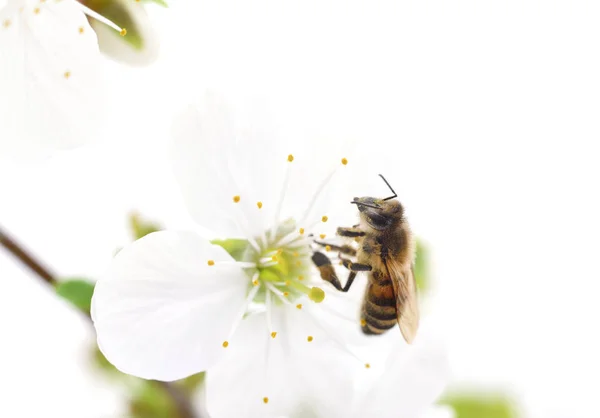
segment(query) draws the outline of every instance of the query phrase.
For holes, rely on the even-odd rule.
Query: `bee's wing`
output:
[[[405,340],[410,344],[415,338],[419,324],[419,313],[416,286],[412,267],[408,268],[404,267],[395,260],[386,260],[386,265],[391,278],[396,298],[397,316],[398,321],[401,332]]]

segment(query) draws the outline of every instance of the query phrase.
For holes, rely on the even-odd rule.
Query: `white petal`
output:
[[[440,405],[433,407],[429,408],[426,412],[422,414],[419,418],[454,418],[456,414],[454,410],[450,407],[445,405]]]
[[[92,20],[91,24],[96,32],[102,52],[116,60],[134,66],[146,66],[155,62],[159,54],[160,44],[157,34],[153,27],[143,4],[126,0],[118,0],[119,5],[124,8],[132,19],[135,27],[125,27],[128,31],[128,36],[132,33],[134,29],[139,33],[143,42],[141,48],[135,48],[122,37],[115,30],[100,22]]]
[[[222,342],[226,340],[237,314],[244,303],[249,280],[245,273],[235,265],[220,265],[218,261],[232,261],[231,257],[220,247],[214,245],[192,233],[170,232],[159,232],[148,235],[122,250],[116,257],[107,274],[97,283],[92,302],[92,314],[98,337],[98,344],[107,359],[123,372],[144,378],[169,381],[178,379],[206,369],[215,363],[223,353]],[[217,263],[213,266],[207,266],[209,258]]]
[[[53,150],[72,148],[92,139],[97,132],[104,108],[102,94],[102,59],[98,49],[96,36],[76,2],[72,0],[42,2],[28,0],[19,2],[11,1],[0,13],[0,92],[0,154],[8,154],[12,156],[36,158],[50,154]]]
[[[449,366],[444,347],[440,342],[426,334],[422,333],[415,341],[413,345],[403,349],[400,346],[396,353],[391,355],[385,372],[358,406],[353,417],[376,416],[382,418],[417,418],[430,408],[443,391],[449,378]]]
[[[340,404],[352,389],[354,371],[363,366],[358,361],[336,347],[328,336],[301,310],[292,305],[273,309],[272,330],[278,333],[275,339],[270,337],[264,314],[254,315],[243,322],[227,350],[227,355],[222,361],[207,372],[207,405],[212,418],[272,417],[290,416],[299,409],[310,409],[315,416],[341,416],[334,414],[341,409]],[[263,400],[264,396],[270,399],[266,405]],[[312,336],[313,340],[308,343],[307,336]]]

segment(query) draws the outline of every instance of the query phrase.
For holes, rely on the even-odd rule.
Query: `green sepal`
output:
[[[55,290],[58,295],[72,303],[76,307],[88,314],[90,313],[92,295],[93,295],[95,284],[86,280],[80,279],[68,279],[70,280],[61,281],[56,285]]]
[[[139,239],[151,233],[159,231],[163,229],[161,225],[157,223],[147,220],[137,213],[132,213],[129,217],[129,224],[134,240]]]
[[[449,406],[455,411],[455,418],[517,418],[518,414],[513,401],[507,396],[500,394],[476,394],[459,393],[449,395],[440,401],[440,404]]]
[[[248,241],[244,239],[228,239],[222,240],[216,239],[211,241],[212,244],[220,246],[226,250],[236,261],[241,261],[243,256],[247,249],[249,245]]]

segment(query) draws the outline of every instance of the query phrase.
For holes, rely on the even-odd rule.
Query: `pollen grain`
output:
[[[262,208],[263,204],[260,200],[258,203],[257,201],[257,206],[260,210]]]
[[[215,264],[214,260],[208,260],[207,264],[209,265],[207,266],[214,266]]]
[[[241,198],[240,197],[239,195],[235,195],[234,197],[233,195],[233,199],[234,203],[239,203]]]
[[[228,341],[224,341],[222,344],[223,349],[224,348],[227,348],[229,344]]]
[[[123,37],[127,35],[127,30],[128,29],[124,28],[120,31],[120,35]]]
[[[287,158],[288,163],[289,162],[293,162],[294,158],[295,157],[291,154],[289,154]]]
[[[343,165],[347,165],[348,164],[348,160],[345,158],[343,158],[342,157],[341,162]]]
[[[302,309],[302,304],[297,304],[296,307],[298,309]]]
[[[327,234],[320,234],[320,238],[323,239],[325,239],[326,235]]]
[[[308,342],[312,342],[313,340],[313,336],[308,336],[307,339]]]
[[[323,216],[321,220],[323,221],[321,222],[325,222],[324,223],[328,221],[328,217],[327,216]]]
[[[305,231],[304,228],[300,228],[299,231],[299,232],[301,235],[304,234]]]
[[[268,397],[264,397],[263,399],[263,403],[268,404],[269,400],[269,399]]]
[[[327,245],[325,246],[325,250],[329,252],[330,250],[331,252],[331,246]]]
[[[273,339],[277,336],[277,332],[271,332],[271,334],[270,334]]]

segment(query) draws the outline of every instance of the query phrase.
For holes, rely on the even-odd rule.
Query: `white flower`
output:
[[[34,158],[47,156],[54,150],[72,148],[91,139],[98,128],[102,114],[102,65],[96,36],[86,19],[85,12],[113,26],[110,22],[73,0],[5,0],[4,4],[0,1],[0,115],[0,156],[5,155]]]
[[[190,210],[199,224],[214,230],[224,237],[243,237],[245,241],[228,241],[229,245],[242,245],[235,259],[221,247],[192,232],[166,231],[150,234],[122,250],[116,257],[108,272],[97,284],[93,299],[92,314],[101,351],[121,371],[148,379],[175,380],[207,369],[207,406],[212,417],[277,416],[290,412],[304,396],[316,398],[314,408],[326,416],[332,416],[336,402],[352,390],[352,370],[365,369],[365,362],[352,356],[346,347],[347,337],[361,338],[357,304],[352,305],[346,319],[340,318],[346,311],[340,306],[347,300],[321,280],[311,260],[311,234],[331,236],[340,219],[326,202],[335,199],[334,179],[346,177],[353,162],[347,155],[332,152],[328,143],[293,144],[255,137],[242,129],[218,103],[209,101],[204,109],[190,108],[175,124],[174,167]],[[353,215],[354,210],[347,195],[340,203]]]
[[[444,346],[430,335],[425,335],[422,330],[414,345],[408,347],[397,344],[393,346],[381,371],[370,376],[358,376],[357,381],[362,382],[368,380],[366,388],[347,395],[337,404],[337,408],[328,415],[322,415],[313,410],[310,403],[303,404],[290,418],[361,418],[366,417],[389,418],[452,418],[454,414],[451,408],[434,405],[445,388],[449,377],[449,365]]]

